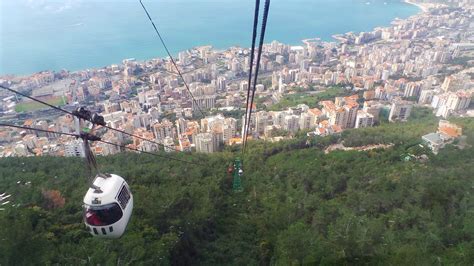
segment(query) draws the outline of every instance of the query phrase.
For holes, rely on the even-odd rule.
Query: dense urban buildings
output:
[[[469,1],[454,1],[456,7],[448,7],[440,3],[422,4],[428,10],[405,20],[395,20],[390,27],[375,29],[371,32],[349,33],[334,36],[339,42],[324,42],[317,39],[304,40],[302,46],[291,46],[274,41],[265,45],[261,65],[261,79],[256,86],[257,102],[250,122],[252,139],[268,139],[283,135],[290,136],[303,129],[310,135],[323,136],[340,133],[345,129],[376,126],[383,118],[395,123],[406,121],[415,105],[430,107],[437,116],[445,118],[456,116],[474,116],[472,97],[474,90],[474,7]],[[248,85],[246,75],[249,68],[249,49],[234,47],[218,52],[208,45],[179,53],[177,62],[194,97],[194,101],[168,59],[154,59],[143,62],[128,58],[119,65],[73,72],[42,72],[26,77],[2,77],[0,83],[70,110],[82,105],[103,115],[107,125],[164,145],[165,148],[141,139],[133,139],[120,133],[99,129],[97,133],[108,141],[149,152],[161,150],[172,152],[176,150],[212,153],[220,150],[223,146],[236,144],[242,133],[242,118]],[[0,132],[0,157],[46,155],[83,156],[83,148],[76,139],[28,130],[18,130],[1,127]],[[72,133],[76,131],[74,118],[49,109],[39,109],[33,103],[0,90],[0,119],[34,128]],[[333,87],[343,88],[340,96],[309,105],[303,104],[272,110],[268,108],[285,100],[287,96],[296,95],[307,98],[329,90]],[[100,143],[93,145],[93,151],[101,156],[120,152],[119,148]],[[435,144],[441,140],[434,136],[424,136],[425,141]]]

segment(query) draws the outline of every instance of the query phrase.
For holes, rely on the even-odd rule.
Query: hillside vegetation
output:
[[[294,107],[300,104],[306,104],[312,108],[317,107],[320,101],[327,100],[333,100],[335,97],[352,95],[352,93],[346,90],[342,87],[332,87],[324,91],[310,91],[309,93],[306,91],[295,90],[294,94],[290,94],[283,97],[278,103],[271,105],[268,109],[271,111],[278,111],[286,109],[290,107]],[[257,100],[257,104],[258,102],[261,100]]]
[[[148,265],[283,265],[317,264],[330,265],[364,264],[379,265],[470,265],[474,260],[474,119],[458,119],[454,121],[463,126],[470,146],[462,150],[450,145],[427,162],[401,160],[407,149],[420,141],[420,135],[437,130],[437,121],[423,110],[417,110],[413,120],[404,124],[383,124],[376,128],[347,131],[341,136],[306,140],[305,136],[281,143],[252,142],[245,158],[244,192],[232,193],[231,179],[226,172],[227,166],[239,152],[232,149],[214,155],[180,154],[175,156],[202,163],[203,166],[186,165],[179,162],[163,160],[151,156],[126,153],[98,159],[102,171],[122,175],[130,183],[135,199],[135,209],[126,234],[119,240],[99,240],[91,237],[82,225],[81,204],[87,186],[86,171],[81,158],[10,158],[0,160],[0,192],[11,192],[13,204],[22,204],[0,212],[0,265],[59,264]],[[337,151],[325,154],[324,147],[342,140],[349,146],[383,143],[394,143],[393,148],[367,151]]]

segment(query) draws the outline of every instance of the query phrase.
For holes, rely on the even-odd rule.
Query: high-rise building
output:
[[[265,127],[269,124],[268,117],[268,113],[264,111],[261,111],[255,114],[255,132],[256,132],[262,135],[263,133],[264,135]]]
[[[106,101],[104,104],[105,113],[111,113],[115,112],[120,111],[121,108],[119,104],[118,103],[114,103],[112,102]]]
[[[152,126],[153,133],[155,137],[158,141],[163,141],[167,137],[171,137],[173,140],[175,137],[175,133],[173,125],[173,123],[166,119],[161,122],[162,123],[157,123]]]
[[[382,72],[381,79],[385,81],[389,79],[388,78],[390,77],[390,71],[388,70],[383,70]]]
[[[448,95],[448,94],[444,93],[446,94],[441,94],[435,95],[434,94],[433,99],[431,103],[432,108],[436,109],[441,107],[445,105],[447,101]]]
[[[65,156],[70,157],[85,157],[85,153],[82,140],[78,139],[79,140],[73,140],[69,142],[66,143],[64,149],[65,147],[65,153],[64,151]]]
[[[362,110],[359,110],[357,113],[355,128],[360,128],[369,127],[373,126],[374,120],[374,116]]]
[[[406,121],[409,117],[410,116],[413,105],[411,102],[401,100],[397,100],[392,104],[389,116],[389,121],[393,122],[394,121]]]
[[[236,134],[236,129],[233,125],[225,124],[222,131],[223,135],[223,139],[224,143],[229,143],[229,142]]]
[[[311,118],[310,126],[311,128],[316,127],[317,124],[321,119],[324,116],[322,111],[317,108],[312,108],[314,109],[309,109],[307,113]]]
[[[459,91],[455,93],[450,93],[447,99],[447,100],[446,104],[448,108],[454,111],[463,110],[468,108],[470,104],[472,96],[470,92],[464,91]]]
[[[352,128],[355,126],[358,107],[359,105],[357,102],[358,95],[352,95],[354,96],[342,97],[336,97],[334,105],[331,101],[325,101],[321,102],[323,106],[323,110],[328,117],[331,125],[337,125],[344,129],[345,128]]]
[[[218,91],[225,91],[226,89],[227,81],[225,77],[219,77],[217,80],[217,87]]]
[[[365,103],[364,101],[363,111],[370,114],[374,117],[374,122],[378,122],[379,120],[380,112],[382,108],[380,104],[378,102],[372,101],[366,101]]]
[[[299,129],[299,116],[295,115],[286,115],[283,121],[283,129],[293,133],[298,131]]]
[[[435,96],[435,91],[433,90],[425,89],[420,92],[420,96],[418,102],[420,104],[431,104],[431,103],[433,100],[434,94]]]
[[[196,102],[194,101],[193,100],[192,107],[193,111],[195,112],[199,110],[199,108],[202,109],[213,109],[215,106],[216,100],[216,96],[212,95],[205,95],[203,96],[199,96],[195,97]],[[197,106],[196,104],[197,102]]]
[[[331,110],[328,115],[329,123],[331,125],[336,125],[342,128],[344,128],[347,123],[347,119],[346,110],[343,108],[341,107],[334,110]]]
[[[313,128],[312,127],[312,117],[307,113],[302,113],[299,120],[299,127],[301,130],[305,130]]]
[[[195,144],[196,150],[197,152],[208,153],[212,153],[217,151],[218,149],[218,141],[216,137],[211,133],[200,133],[195,136]]]
[[[457,75],[453,75],[445,78],[445,79],[441,87],[441,89],[447,92],[450,91],[455,91],[465,89],[470,79],[469,78],[466,74],[459,74]]]
[[[165,137],[164,141],[163,142],[164,146],[165,146],[164,148],[165,152],[171,152],[175,151],[175,146],[173,138],[169,137]]]
[[[346,115],[346,124],[342,127],[345,128],[354,128],[356,123],[357,112],[358,110],[358,106],[357,102],[348,102],[344,107],[344,108]]]
[[[277,55],[275,60],[278,64],[283,65],[285,63],[285,59],[284,56],[280,55]]]
[[[414,82],[410,82],[405,86],[404,97],[417,97],[420,95],[421,89],[421,84],[419,83]]]
[[[159,150],[159,146],[157,144],[147,141],[140,141],[136,147],[138,150],[148,152],[155,152]],[[148,139],[150,139],[149,137]]]
[[[286,113],[282,111],[273,111],[269,112],[269,119],[271,119],[271,124],[273,124],[275,126],[283,127],[284,119],[286,115]]]

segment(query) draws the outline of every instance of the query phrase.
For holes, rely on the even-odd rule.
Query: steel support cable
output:
[[[75,114],[74,113],[53,105],[52,105],[40,100],[17,91],[7,87],[0,85],[0,87],[9,91],[27,98],[45,105],[54,109],[68,114],[72,116],[77,117],[81,119],[85,119],[82,117],[80,117]],[[118,132],[126,135],[132,137],[145,141],[155,144],[162,147],[170,149],[175,151],[180,152],[180,150],[174,148],[142,137],[134,135],[125,131],[117,129],[111,127],[106,125],[101,126],[110,130]],[[87,119],[88,122],[95,123],[91,119]]]
[[[180,161],[181,162],[203,166],[201,164],[176,158],[157,154],[137,149],[114,143],[100,139],[96,141],[122,148],[135,151],[142,153],[151,155],[163,158],[170,160]],[[62,132],[41,129],[15,125],[0,123],[0,127],[8,127],[20,129],[30,130],[47,133],[62,135],[71,136],[77,138],[82,138],[82,136],[77,134]]]
[[[182,80],[194,103],[195,103],[202,116],[205,117],[205,115],[192,93],[189,87],[177,65],[166,44],[149,13],[142,1],[143,0],[139,0],[140,3],[147,16],[160,40],[160,41],[169,57],[178,74]]]
[[[251,98],[250,102],[248,115],[248,119],[246,123],[247,128],[247,132],[249,131],[252,111],[252,107],[254,100],[257,82],[260,65],[261,55],[262,53],[264,40],[269,10],[270,4],[270,0],[266,0],[265,2],[263,18],[261,31],[260,33],[260,37],[259,48],[257,54],[257,59],[253,85]],[[246,149],[247,139],[244,143],[244,145],[243,149],[245,150]],[[249,137],[246,134],[245,138]]]
[[[255,48],[257,33],[258,23],[260,4],[260,0],[256,0],[254,18],[253,31],[251,48],[250,61],[249,72],[248,81],[248,85],[246,101],[245,120],[243,127],[244,125],[244,130],[242,138],[243,145],[245,146],[247,133],[247,121],[249,106],[250,96],[250,92],[252,87],[251,80],[252,82],[252,78],[254,59]],[[242,152],[244,151],[242,148]]]

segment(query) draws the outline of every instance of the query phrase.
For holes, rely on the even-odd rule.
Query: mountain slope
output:
[[[405,161],[401,158],[413,144],[420,140],[421,135],[436,129],[436,121],[429,116],[416,118],[405,124],[385,124],[377,128],[348,131],[340,138],[311,139],[312,147],[307,147],[305,137],[275,144],[260,142],[252,143],[245,158],[244,193],[232,193],[231,179],[226,172],[227,166],[239,152],[230,150],[214,155],[182,154],[176,155],[204,164],[204,166],[183,165],[179,162],[160,160],[150,156],[127,153],[98,159],[102,171],[119,174],[127,179],[135,196],[135,209],[126,233],[121,239],[105,241],[92,238],[83,228],[81,210],[82,198],[87,188],[86,172],[82,160],[71,158],[10,158],[0,160],[0,191],[11,192],[13,204],[21,204],[0,213],[0,265],[15,265],[55,263],[64,264],[161,264],[240,265],[273,264],[282,265],[306,263],[331,264],[436,264],[470,264],[474,259],[474,150],[472,146],[463,150],[450,145],[427,162]],[[367,151],[336,151],[326,154],[322,150],[330,144],[342,140],[354,144],[370,144],[384,140],[395,144],[392,148]],[[455,122],[463,125],[470,145],[474,144],[474,120],[460,119]]]

